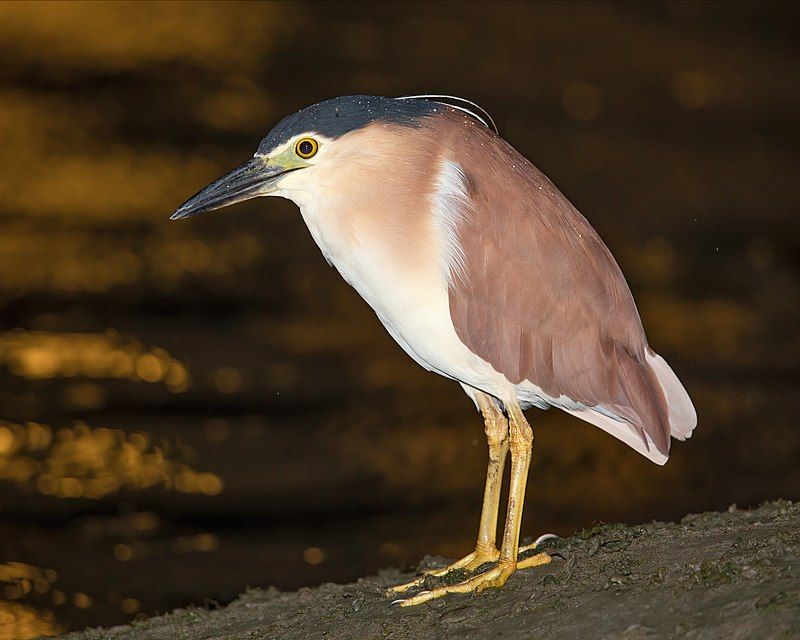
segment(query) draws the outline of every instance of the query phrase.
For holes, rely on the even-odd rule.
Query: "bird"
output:
[[[337,97],[314,104],[280,120],[260,143],[252,158],[192,196],[174,212],[171,219],[182,219],[261,196],[279,196],[294,202],[323,256],[362,297],[398,345],[423,368],[459,383],[483,417],[489,457],[476,549],[450,565],[388,589],[400,606],[413,606],[453,593],[474,593],[503,586],[514,571],[548,563],[551,555],[535,545],[519,547],[520,528],[534,433],[523,412],[530,408],[558,408],[604,430],[656,464],[667,463],[671,438],[686,440],[697,424],[697,413],[685,388],[666,361],[649,346],[635,302],[618,263],[589,222],[543,173],[501,136],[491,116],[473,101],[453,96],[426,94],[398,97],[359,95]],[[496,536],[504,466],[510,456],[510,482],[503,534],[498,546]],[[465,580],[429,589],[427,575],[446,576],[458,570],[470,572]]]

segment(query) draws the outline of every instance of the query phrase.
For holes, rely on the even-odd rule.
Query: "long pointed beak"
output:
[[[181,219],[220,208],[260,196],[266,195],[275,190],[275,186],[281,175],[287,172],[286,168],[275,165],[269,165],[261,158],[256,156],[244,164],[210,184],[185,202],[171,215],[171,220]]]

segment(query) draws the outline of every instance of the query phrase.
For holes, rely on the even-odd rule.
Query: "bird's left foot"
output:
[[[435,569],[426,571],[416,578],[408,582],[391,587],[387,590],[389,595],[400,593],[419,587],[423,586],[426,580],[431,576],[439,578],[445,577],[455,571],[463,571],[472,572],[479,568],[484,564],[496,562],[500,555],[498,550],[493,546],[487,549],[476,548],[476,550],[464,557],[440,569]]]
[[[407,599],[396,600],[391,604],[398,604],[404,607],[417,605],[453,593],[480,593],[486,589],[502,587],[515,570],[528,568],[549,563],[551,559],[550,554],[542,552],[523,559],[516,563],[501,559],[496,566],[467,580],[451,585],[423,591]]]
[[[517,569],[516,564],[500,561],[496,566],[467,580],[456,584],[423,591],[407,599],[397,600],[393,603],[405,607],[418,605],[451,593],[479,593],[488,588],[498,588],[504,586],[509,576]]]

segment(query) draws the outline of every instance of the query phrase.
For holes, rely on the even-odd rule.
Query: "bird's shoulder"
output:
[[[504,140],[488,133],[470,145],[454,149],[451,156],[465,176],[465,210],[459,230],[459,240],[467,261],[473,263],[470,276],[488,278],[497,273],[493,287],[515,288],[522,297],[526,291],[541,298],[570,299],[596,311],[605,306],[633,303],[627,283],[613,255],[590,223],[542,172]]]

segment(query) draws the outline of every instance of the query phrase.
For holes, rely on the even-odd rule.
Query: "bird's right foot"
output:
[[[458,560],[442,568],[438,569],[426,570],[419,576],[413,580],[399,585],[395,585],[387,590],[389,595],[406,592],[411,589],[419,587],[423,585],[429,576],[442,577],[459,570],[471,572],[488,563],[493,563],[497,561],[499,557],[499,551],[494,547],[487,549],[478,549]]]

